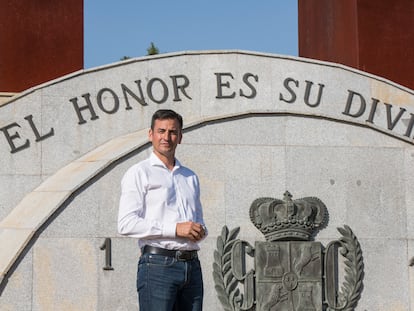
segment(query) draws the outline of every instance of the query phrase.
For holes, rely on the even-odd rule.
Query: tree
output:
[[[159,54],[159,49],[155,46],[153,42],[151,42],[151,44],[149,48],[147,48],[147,55],[154,55]]]

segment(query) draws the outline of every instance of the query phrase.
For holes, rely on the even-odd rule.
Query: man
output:
[[[120,234],[137,238],[141,252],[138,265],[137,284],[140,311],[197,311],[202,310],[203,290],[203,284],[200,263],[197,256],[198,244],[207,234],[203,219],[198,178],[194,172],[183,166],[175,157],[176,146],[181,143],[183,122],[182,117],[172,110],[158,110],[153,114],[149,134],[149,138],[153,147],[153,151],[149,158],[131,167],[123,177],[118,219],[118,230]]]

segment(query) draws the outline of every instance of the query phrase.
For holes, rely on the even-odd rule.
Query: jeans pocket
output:
[[[145,263],[150,266],[162,266],[166,267],[171,266],[175,264],[176,260],[174,257],[170,257],[161,255],[151,254],[146,254],[146,256]]]

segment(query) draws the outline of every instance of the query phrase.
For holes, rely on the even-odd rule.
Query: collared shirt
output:
[[[120,234],[138,238],[140,248],[145,245],[149,245],[168,249],[191,250],[200,250],[197,243],[184,238],[176,237],[176,223],[190,221],[201,223],[204,226],[200,196],[199,180],[195,173],[189,169],[181,165],[179,161],[175,158],[175,166],[171,172],[153,152],[149,158],[134,165],[125,173],[121,183],[121,193],[118,218],[118,230]]]

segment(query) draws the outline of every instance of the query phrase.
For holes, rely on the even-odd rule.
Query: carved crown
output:
[[[290,193],[286,190],[283,200],[265,197],[254,200],[249,211],[251,221],[264,235],[267,241],[284,240],[310,240],[317,230],[327,223],[327,209],[324,203],[319,199],[315,197],[309,197],[293,200]]]

